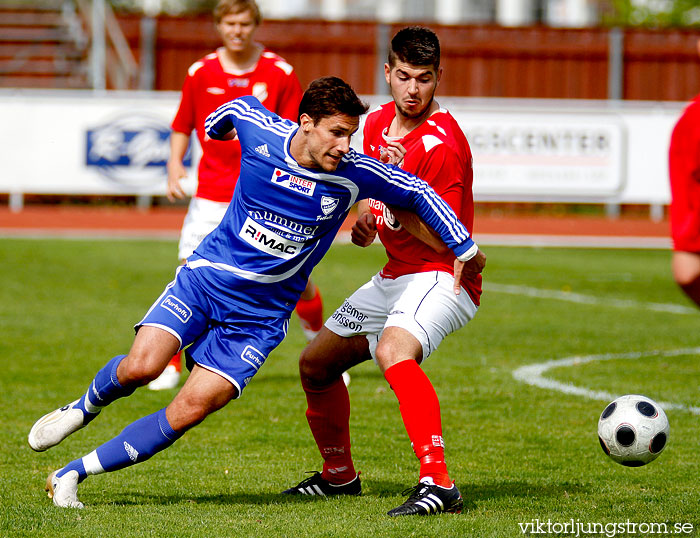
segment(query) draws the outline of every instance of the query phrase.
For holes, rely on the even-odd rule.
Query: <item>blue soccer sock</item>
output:
[[[123,387],[119,382],[117,376],[117,368],[126,355],[118,355],[110,360],[96,375],[88,389],[75,406],[84,413],[84,424],[88,423],[95,418],[103,408],[121,397],[128,396],[134,392],[137,387]]]
[[[115,471],[145,461],[157,453],[173,444],[183,434],[174,431],[167,420],[164,409],[142,418],[129,425],[116,437],[102,445],[82,458],[71,462],[60,470],[57,474],[59,478],[71,470],[78,471],[80,483],[89,475]]]

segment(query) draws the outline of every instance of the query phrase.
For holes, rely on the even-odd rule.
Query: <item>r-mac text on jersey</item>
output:
[[[264,232],[257,229],[253,225],[248,224],[243,231],[243,234],[248,235],[253,241],[258,243],[270,250],[282,253],[291,257],[296,255],[301,245],[294,244],[289,242],[286,243],[281,241],[274,237],[270,237]],[[271,232],[269,235],[273,235]]]

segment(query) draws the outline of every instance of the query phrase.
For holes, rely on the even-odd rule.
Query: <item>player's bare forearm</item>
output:
[[[404,228],[410,233],[433,249],[439,254],[443,254],[450,249],[442,240],[438,234],[419,217],[414,213],[409,210],[402,209],[392,206],[388,206],[391,211]]]

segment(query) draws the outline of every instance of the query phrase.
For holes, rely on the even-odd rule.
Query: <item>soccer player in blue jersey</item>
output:
[[[114,471],[146,460],[171,445],[186,431],[239,395],[286,334],[289,318],[314,266],[322,259],[351,207],[359,199],[371,197],[399,207],[413,210],[438,233],[455,255],[455,285],[459,288],[459,277],[466,263],[472,264],[479,249],[455,214],[427,184],[412,175],[351,150],[350,140],[367,108],[347,83],[333,76],[314,80],[301,98],[298,125],[266,110],[255,97],[241,97],[217,109],[206,121],[206,134],[215,139],[239,138],[242,154],[240,178],[224,219],[176,272],[176,276],[136,326],[137,334],[128,354],[114,357],[98,372],[81,398],[38,419],[29,433],[29,445],[38,452],[51,448],[93,420],[105,406],[129,394],[159,376],[174,353],[183,348],[195,364],[190,375],[168,406],[127,426],[119,435],[49,475],[46,487],[56,506],[82,508],[77,495],[78,484],[90,475]]]

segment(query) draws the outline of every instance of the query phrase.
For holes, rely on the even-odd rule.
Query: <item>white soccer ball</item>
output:
[[[604,452],[616,462],[626,466],[635,467],[642,466],[654,460],[664,449],[667,443],[669,434],[669,423],[666,415],[658,404],[645,396],[637,395],[625,395],[616,399],[605,408],[600,417],[598,424],[598,433],[600,444]]]

